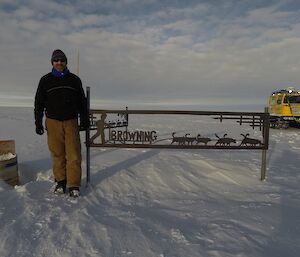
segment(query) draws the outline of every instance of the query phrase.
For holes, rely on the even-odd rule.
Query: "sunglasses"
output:
[[[59,59],[53,59],[53,62],[60,62],[58,61],[62,62],[66,62],[66,60],[61,58],[57,58]]]

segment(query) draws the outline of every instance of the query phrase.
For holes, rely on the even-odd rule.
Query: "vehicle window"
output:
[[[271,103],[273,106],[276,102],[276,99],[274,95],[271,99]]]
[[[282,96],[278,96],[277,103],[277,104],[281,104],[282,100]]]
[[[284,101],[284,103],[300,103],[300,96],[285,96]]]

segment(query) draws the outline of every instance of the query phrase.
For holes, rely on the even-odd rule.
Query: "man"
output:
[[[44,112],[46,116],[45,124],[48,138],[48,146],[51,153],[53,169],[53,174],[56,182],[56,186],[54,192],[58,194],[65,194],[67,187],[70,196],[75,198],[80,195],[81,173],[81,145],[80,141],[79,130],[84,130],[87,124],[86,117],[86,100],[82,85],[80,78],[70,72],[67,67],[67,58],[63,51],[57,49],[52,53],[51,63],[53,67],[51,72],[43,76],[40,80],[35,97],[35,107],[34,111],[35,117],[36,133],[40,135],[44,134],[43,119]],[[78,114],[80,118],[80,128],[78,125]]]

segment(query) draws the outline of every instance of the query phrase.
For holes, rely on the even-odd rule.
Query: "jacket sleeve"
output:
[[[45,106],[45,92],[44,94],[42,79],[41,79],[38,86],[35,97],[34,108],[35,123],[36,127],[41,127],[43,124],[43,118]]]

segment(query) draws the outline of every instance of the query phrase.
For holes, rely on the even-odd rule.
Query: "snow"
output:
[[[6,153],[8,154],[4,154],[0,155],[0,161],[5,161],[10,160],[16,157],[16,155],[12,153]]]
[[[46,136],[35,135],[33,116],[33,110],[29,108],[0,107],[0,130],[1,140],[15,139],[21,185],[12,188],[0,180],[0,257],[53,256],[75,257],[88,256],[119,257],[123,256],[138,257],[189,257],[194,256],[229,257],[233,256],[246,257],[299,257],[300,247],[300,174],[299,170],[300,158],[300,129],[270,130],[270,148],[267,155],[268,165],[266,181],[259,181],[260,173],[261,151],[178,150],[148,149],[112,149],[91,148],[91,185],[85,188],[85,160],[83,160],[83,185],[81,189],[82,196],[75,202],[70,201],[67,197],[54,195],[52,191],[54,186]],[[172,122],[162,119],[155,125],[162,134],[164,128],[173,126]],[[205,122],[208,131],[223,133],[221,127],[218,131]],[[85,136],[82,132],[82,143]],[[84,146],[82,152],[85,157]]]

